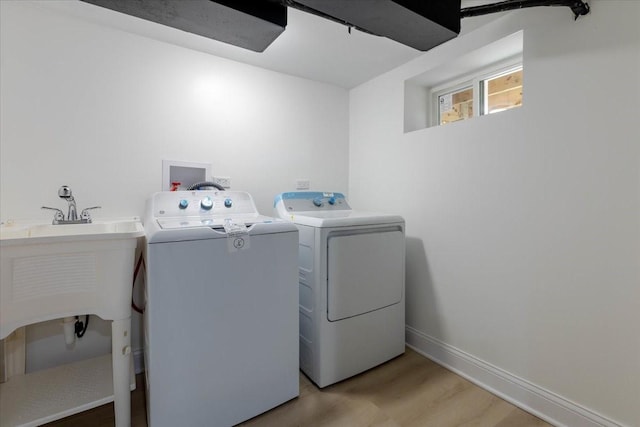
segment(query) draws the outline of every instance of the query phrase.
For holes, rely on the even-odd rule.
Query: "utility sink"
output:
[[[79,224],[49,224],[19,221],[8,221],[0,225],[0,339],[4,339],[17,329],[34,323],[78,315],[93,314],[112,322],[112,354],[94,360],[77,362],[48,370],[13,376],[0,387],[0,425],[29,427],[40,425],[114,400],[116,426],[130,426],[130,373],[132,364],[130,342],[132,283],[137,241],[145,232],[138,218]],[[73,395],[72,390],[80,390],[82,396]],[[72,396],[62,400],[58,396]]]
[[[132,219],[101,221],[86,224],[56,225],[30,222],[8,221],[0,226],[0,340],[20,326],[61,317],[86,314],[96,314],[105,319],[116,319],[130,317],[130,305],[132,277],[137,239],[145,234],[140,220]]]

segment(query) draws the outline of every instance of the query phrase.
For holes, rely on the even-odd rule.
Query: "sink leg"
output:
[[[25,374],[26,353],[25,326],[17,329],[12,333],[7,336],[4,340],[0,340],[0,357],[0,364],[4,366],[0,366],[0,383],[4,382],[13,376]]]
[[[130,336],[131,318],[116,320],[112,321],[112,359],[113,375],[114,397],[115,421],[116,427],[129,427],[131,423],[130,371],[130,363],[131,353],[130,342],[131,338]]]

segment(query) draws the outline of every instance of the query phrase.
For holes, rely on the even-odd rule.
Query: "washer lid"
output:
[[[199,224],[194,223],[190,226],[183,224],[172,223],[173,220],[162,220],[163,224],[158,220],[145,225],[147,244],[196,240],[223,239],[229,237],[222,226]],[[247,227],[247,235],[252,236],[292,232],[297,234],[298,231],[295,225],[289,222],[283,220],[266,217],[260,217],[264,219],[260,222],[247,222],[243,224]]]
[[[176,217],[157,219],[157,222],[160,228],[164,230],[171,230],[189,228],[199,228],[204,227],[216,229],[223,229],[226,220],[243,223],[247,227],[257,223],[270,223],[275,220],[272,218],[255,214],[257,215],[236,215],[225,217],[221,216],[211,217],[186,217],[182,218]]]

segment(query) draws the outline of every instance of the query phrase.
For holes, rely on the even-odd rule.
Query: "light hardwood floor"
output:
[[[383,427],[409,426],[424,427],[474,426],[487,427],[537,427],[550,425],[486,391],[407,348],[405,354],[372,370],[324,389],[320,390],[304,375],[300,374],[300,396],[266,413],[241,424],[244,427],[287,427],[291,426],[346,427],[372,426]],[[78,426],[105,427],[114,425],[113,408],[111,403],[49,424],[49,427],[65,427]],[[147,427],[146,420],[143,375],[137,375],[138,387],[132,394],[132,427]],[[183,427],[191,427],[186,419]]]

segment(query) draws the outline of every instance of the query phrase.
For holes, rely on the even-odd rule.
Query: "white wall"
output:
[[[492,367],[614,423],[640,426],[640,163],[639,107],[640,91],[640,2],[605,0],[590,2],[593,13],[574,22],[569,8],[541,7],[509,13],[429,52],[411,62],[350,91],[350,202],[356,208],[392,210],[405,216],[407,227],[407,325],[423,338]],[[524,32],[524,104],[523,108],[443,126],[403,134],[404,81],[523,28]]]
[[[0,136],[0,218],[50,220],[52,214],[39,210],[42,205],[64,207],[65,203],[56,196],[59,185],[70,185],[80,208],[101,204],[94,217],[142,216],[145,201],[154,191],[161,191],[162,159],[213,163],[212,174],[232,177],[232,189],[250,191],[262,213],[271,215],[274,195],[294,188],[296,178],[310,178],[312,189],[347,190],[348,94],[344,89],[260,69],[91,23],[32,2],[1,2]],[[45,324],[38,330],[30,327],[29,368],[38,369],[53,360],[63,358],[49,341],[56,328]],[[109,344],[101,326],[97,326],[94,349]]]

